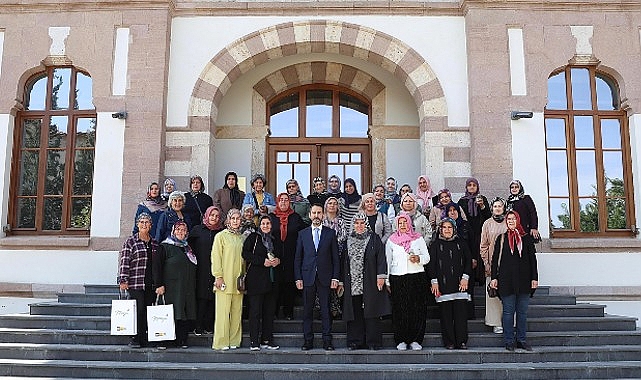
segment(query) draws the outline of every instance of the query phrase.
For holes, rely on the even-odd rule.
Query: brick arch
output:
[[[254,86],[254,90],[257,92],[267,101],[283,91],[302,85],[320,83],[338,85],[351,89],[362,95],[370,101],[386,87],[375,78],[359,69],[349,65],[334,62],[316,61],[300,63],[285,67],[269,74]]]
[[[391,73],[404,84],[416,103],[421,127],[424,128],[428,119],[432,122],[441,119],[441,127],[446,126],[447,108],[443,90],[434,72],[420,54],[403,42],[387,34],[359,25],[337,21],[323,20],[309,20],[305,21],[284,23],[256,31],[233,42],[211,59],[201,73],[192,93],[189,110],[189,124],[202,123],[215,123],[220,102],[235,80],[255,67],[269,60],[297,54],[314,53],[331,53],[358,58],[376,65]]]

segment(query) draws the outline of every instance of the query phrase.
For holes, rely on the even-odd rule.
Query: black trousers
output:
[[[187,344],[187,340],[189,329],[190,321],[188,320],[176,320],[175,323],[175,329],[176,337],[175,344],[180,345],[185,345]]]
[[[213,299],[209,300],[210,299],[197,298],[197,309],[196,330],[205,330],[211,332],[213,331],[215,310],[215,305]]]
[[[293,317],[293,309],[296,297],[298,296],[299,292],[296,287],[294,282],[278,282],[278,304],[282,309],[284,317]]]
[[[398,276],[394,275],[390,276],[392,311],[392,318],[394,329],[394,334],[395,344],[404,343],[408,344],[415,342],[422,344],[424,337],[426,325],[427,307],[427,299],[426,294],[429,290],[426,276],[424,272],[408,274]]]
[[[135,299],[137,307],[137,334],[131,339],[135,342],[144,347],[147,343],[147,317],[146,306],[152,305],[156,297],[155,291],[150,286],[143,290],[139,290],[129,289],[130,299]]]
[[[379,317],[371,318],[364,318],[363,295],[351,296],[352,307],[355,320],[347,321],[347,346],[355,345],[357,346],[382,347],[382,336],[381,323]],[[347,298],[345,301],[350,302]]]
[[[446,346],[451,345],[459,346],[463,343],[467,344],[468,336],[468,328],[467,324],[468,316],[468,307],[469,301],[465,300],[453,300],[439,303],[441,318],[440,316],[440,321],[443,344]]]
[[[272,283],[272,289],[268,292],[263,294],[249,295],[246,298],[249,304],[249,329],[251,346],[256,346],[262,342],[271,342],[273,339],[273,331],[274,319],[277,306],[278,294],[277,284]]]
[[[314,308],[316,295],[318,295],[319,300],[322,325],[322,335],[324,344],[328,344],[332,342],[332,333],[331,335],[332,320],[330,316],[329,303],[329,299],[330,287],[321,285],[317,278],[315,283],[310,286],[304,286],[303,291],[303,332],[305,342],[313,341],[313,332],[312,328],[313,318],[313,310]]]

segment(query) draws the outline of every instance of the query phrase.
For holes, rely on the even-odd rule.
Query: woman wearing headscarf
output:
[[[472,264],[473,274],[470,289],[472,289],[475,282],[484,283],[484,270],[480,256],[480,250],[481,230],[484,222],[491,217],[491,210],[487,198],[480,194],[480,187],[477,178],[468,178],[466,181],[466,191],[464,196],[459,199],[458,204],[465,213],[468,226],[468,235],[466,239],[472,256]]]
[[[468,315],[467,308],[471,297],[467,290],[470,279],[471,270],[471,259],[469,249],[465,241],[459,238],[456,233],[456,222],[447,216],[440,223],[438,237],[429,248],[430,260],[428,267],[428,273],[431,280],[431,291],[435,298],[440,310],[440,323],[443,343],[446,349],[467,349],[468,331],[467,323]]]
[[[360,210],[365,214],[368,219],[368,226],[381,240],[385,244],[392,232],[392,227],[386,214],[377,211],[375,195],[371,193],[367,193],[362,196],[362,200]]]
[[[263,348],[274,350],[280,347],[273,341],[273,325],[278,299],[278,286],[276,282],[276,269],[280,263],[280,259],[274,255],[274,242],[271,233],[272,226],[270,216],[261,216],[259,220],[259,227],[258,231],[251,233],[243,244],[242,257],[246,260],[247,270],[246,284],[247,288],[246,293],[249,303],[249,316],[250,350],[257,351]]]
[[[384,197],[390,206],[391,208],[395,205],[400,203],[400,195],[398,192],[398,188],[396,180],[394,177],[388,177],[385,184],[385,192]]]
[[[368,217],[362,212],[357,212],[352,222],[352,230],[347,239],[347,252],[343,257],[343,274],[342,282],[345,296],[343,319],[347,321],[347,345],[350,350],[368,348],[376,351],[382,347],[382,334],[380,317],[391,314],[391,308],[388,294],[383,290],[387,276],[387,263],[385,253],[385,246],[376,233],[372,233],[368,225]]]
[[[438,202],[431,210],[428,218],[433,230],[436,231],[439,224],[440,226],[440,221],[446,217],[447,217],[447,206],[452,200],[451,192],[446,188],[445,188],[437,192]],[[467,218],[464,210],[460,210],[461,216],[465,221]]]
[[[240,230],[244,238],[248,237],[252,233],[258,230],[255,220],[254,213],[254,207],[250,204],[244,204],[241,211],[242,218]]]
[[[429,263],[430,259],[426,242],[421,235],[413,230],[411,219],[407,214],[401,213],[395,220],[396,230],[390,237],[386,244],[386,258],[388,269],[389,281],[388,285],[391,292],[392,312],[392,321],[394,328],[394,338],[398,351],[403,351],[409,348],[417,351],[422,349],[421,344],[424,338],[427,309],[427,302],[426,291],[428,284],[424,266]]]
[[[428,245],[429,243],[433,232],[430,224],[425,216],[417,210],[416,196],[412,193],[406,193],[402,196],[400,213],[406,213],[411,219],[413,230],[420,234]]]
[[[336,234],[339,254],[341,258],[346,248],[346,242],[348,233],[342,220],[339,216],[339,201],[337,197],[333,196],[329,196],[324,205],[324,216],[322,224],[334,230]],[[342,313],[341,301],[342,299],[338,292],[330,292],[330,312],[333,318],[338,318]],[[320,304],[318,300],[314,310],[320,310]]]
[[[202,178],[197,175],[190,177],[190,191],[185,194],[185,200],[184,213],[188,215],[189,219],[193,222],[193,225],[197,225],[201,223],[207,208],[213,205],[213,200],[209,195],[205,193],[205,187]]]
[[[152,223],[151,227],[155,228],[161,215],[167,210],[167,201],[162,199],[160,196],[160,188],[157,182],[152,182],[147,189],[146,199],[140,202],[137,208],[134,220],[135,222],[132,232],[132,236],[138,233],[138,218],[143,213],[147,213],[151,218]]]
[[[485,285],[489,285],[491,278],[491,265],[493,257],[495,242],[498,236],[504,234],[507,230],[507,226],[505,222],[505,200],[497,196],[492,202],[492,216],[483,225],[481,233],[480,254],[484,264],[486,280]],[[502,321],[502,303],[498,297],[492,298],[491,299],[485,291],[486,306],[485,325],[493,327],[493,333],[499,334],[503,334]]]
[[[418,177],[418,181],[416,193],[417,202],[420,207],[422,211],[426,216],[429,215],[430,209],[433,204],[433,192],[429,178],[425,174]]]
[[[341,198],[339,199],[340,205],[340,216],[349,232],[351,229],[351,222],[354,216],[358,211],[360,207],[361,203],[361,196],[358,192],[355,181],[351,178],[346,178],[344,185],[344,191]]]
[[[293,210],[298,214],[307,225],[311,224],[311,221],[309,217],[310,206],[310,202],[303,196],[298,183],[296,179],[291,179],[286,182],[286,190],[288,195],[290,199],[290,205]]]
[[[341,179],[336,175],[331,175],[328,179],[328,189],[327,191],[329,195],[331,195],[335,196],[339,199],[340,199],[342,195],[341,188]]]
[[[215,236],[211,254],[211,272],[215,279],[215,312],[214,333],[212,349],[224,351],[237,348],[241,345],[242,333],[242,326],[241,322],[243,294],[237,289],[237,278],[245,271],[245,264],[242,256],[243,238],[240,232],[241,214],[238,209],[233,208],[228,211],[226,222],[226,228]]]
[[[187,241],[188,233],[188,227],[185,222],[177,221],[172,227],[171,235],[160,244],[157,254],[153,259],[153,277],[157,295],[164,295],[166,304],[173,304],[175,324],[176,345],[182,348],[188,348],[187,340],[189,324],[195,320],[197,315],[196,294],[197,259]]]
[[[388,212],[390,208],[391,203],[385,198],[385,186],[381,184],[378,184],[373,187],[372,193],[374,194],[375,200],[376,210],[386,216],[388,216]]]
[[[399,188],[399,202],[395,204],[394,205],[394,218],[398,215],[399,215],[402,210],[401,205],[401,200],[403,196],[407,193],[413,193],[413,191],[410,185],[406,183]],[[420,206],[417,203],[417,212],[421,212]]]
[[[223,223],[230,209],[235,208],[238,210],[242,209],[243,200],[246,194],[238,188],[238,178],[236,173],[229,171],[225,177],[225,185],[214,193],[213,201],[213,205],[217,206],[221,211],[221,215],[223,218]]]
[[[190,233],[188,239],[189,245],[193,250],[197,258],[197,285],[196,289],[197,303],[197,314],[195,330],[195,335],[200,335],[213,332],[214,310],[214,296],[212,291],[215,280],[211,273],[211,253],[214,239],[217,233],[221,231],[222,227],[220,221],[220,210],[215,206],[211,206],[206,209],[203,217],[202,224],[195,226]]]
[[[527,342],[526,337],[529,300],[538,286],[538,274],[536,252],[533,237],[523,229],[518,212],[512,210],[507,212],[505,219],[507,226],[507,232],[497,237],[492,258],[492,279],[490,283],[491,287],[497,289],[503,305],[502,322],[505,347],[509,351],[514,351],[515,347],[532,352],[532,348]],[[516,313],[516,335],[513,325]]]
[[[324,207],[325,202],[330,195],[326,190],[325,182],[322,177],[315,177],[313,180],[313,188],[311,193],[307,197],[308,200],[311,206],[312,205],[316,204]]]
[[[294,259],[298,234],[306,225],[303,220],[291,207],[290,198],[287,193],[282,193],[277,196],[277,206],[274,212],[270,216],[272,227],[272,235],[274,243],[274,255],[280,259],[281,263],[277,268],[276,273],[279,286],[279,299],[278,304],[282,306],[284,318],[291,320],[293,317],[293,312],[294,300],[298,292],[295,285],[294,278]]]
[[[275,200],[273,195],[265,190],[266,182],[266,177],[262,174],[255,174],[251,180],[252,192],[245,194],[243,201],[243,206],[249,204],[253,206],[255,216],[255,222],[258,223],[258,217],[262,215],[266,215],[274,210],[276,206]]]
[[[168,202],[171,193],[177,190],[176,183],[172,178],[166,178],[163,184],[161,199],[167,202]]]
[[[183,208],[184,210],[185,197],[183,193],[178,191],[173,191],[169,197],[169,208],[159,217],[158,224],[155,228],[155,235],[154,237],[158,242],[162,242],[170,236],[173,226],[176,222],[181,221],[187,224],[188,228],[192,225],[192,222],[188,215],[184,213]]]
[[[536,208],[532,198],[528,195],[526,195],[522,184],[519,180],[515,179],[510,184],[510,193],[507,202],[507,210],[512,210],[517,211],[520,216],[522,222],[522,226],[525,232],[530,234],[534,238],[535,242],[540,240],[540,235],[538,229],[538,216]]]
[[[158,243],[152,237],[150,233],[152,226],[152,217],[143,211],[137,218],[138,231],[128,238],[123,244],[119,257],[118,280],[120,291],[128,291],[131,298],[136,300],[136,310],[138,331],[136,335],[131,337],[130,346],[136,348],[146,345],[147,341],[146,329],[147,331],[146,307],[152,304],[155,298],[153,287],[152,260],[158,249]]]
[[[476,254],[469,248],[471,244],[475,244],[471,240],[470,224],[462,218],[461,208],[457,203],[451,202],[446,206],[447,212],[447,217],[455,221],[456,233],[457,237],[468,245],[468,249],[470,250],[472,270],[471,278],[468,284],[467,291],[469,293],[471,302],[467,303],[468,319],[475,319],[475,312],[474,289],[477,276],[483,276],[482,272],[477,274],[479,263],[482,263],[479,253]]]

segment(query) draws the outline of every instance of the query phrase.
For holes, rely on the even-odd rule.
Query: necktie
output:
[[[320,229],[318,228],[314,228],[314,233],[313,235],[315,248],[317,251],[319,243],[320,236],[319,238]]]

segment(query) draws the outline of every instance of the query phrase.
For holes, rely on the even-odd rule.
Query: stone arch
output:
[[[215,125],[220,102],[235,80],[255,67],[269,60],[296,54],[315,53],[333,53],[357,58],[374,64],[388,71],[404,84],[416,103],[421,129],[425,129],[427,122],[441,124],[435,129],[439,130],[446,128],[447,108],[443,90],[434,72],[420,54],[403,42],[389,35],[360,25],[330,20],[307,20],[309,21],[290,22],[268,27],[247,35],[233,42],[211,59],[201,73],[194,87],[190,101],[189,114],[189,126],[206,123],[210,126]]]
[[[359,69],[352,66],[341,63],[318,61],[300,63],[285,67],[271,73],[261,80],[254,86],[254,90],[260,94],[267,102],[278,94],[289,89],[303,85],[317,83],[331,84],[346,87],[358,92],[370,101],[384,89],[384,85],[375,78]]]

